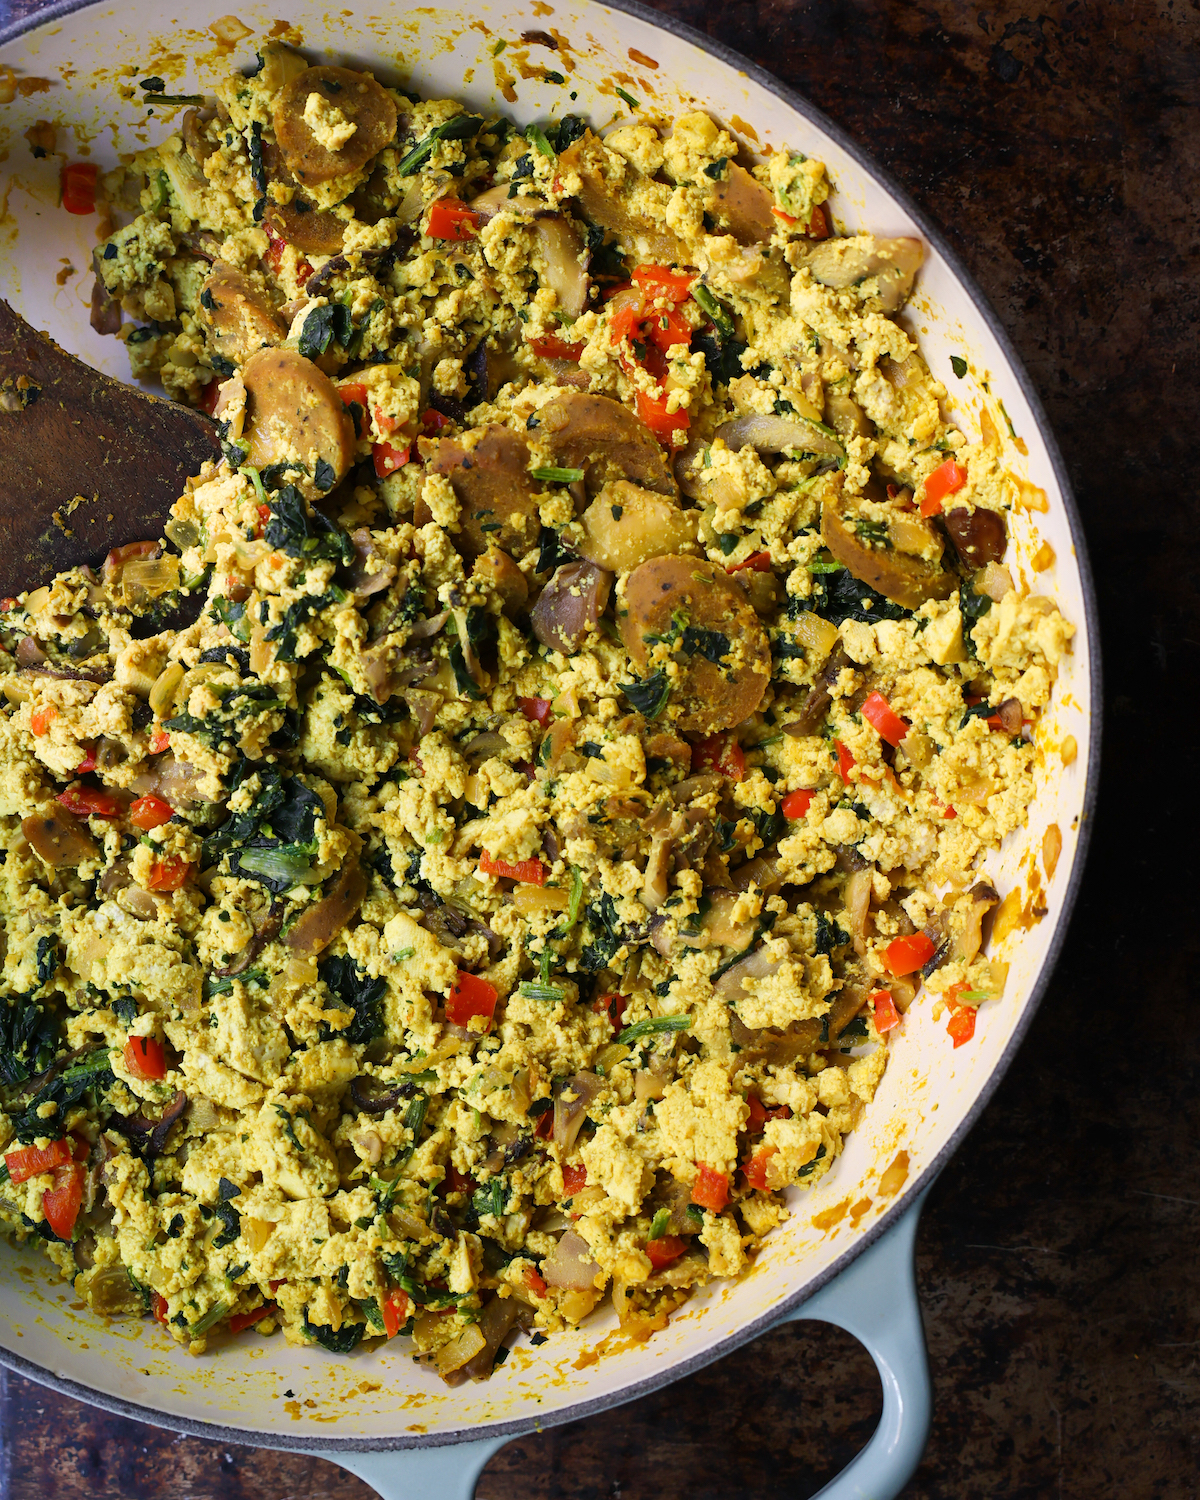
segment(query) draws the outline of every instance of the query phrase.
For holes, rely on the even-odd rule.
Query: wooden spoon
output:
[[[202,413],[143,393],[94,370],[39,333],[0,299],[0,596],[10,596],[35,587],[61,571],[80,564],[98,564],[113,546],[146,538],[158,538],[187,477],[198,473],[204,461],[221,457],[215,423]]]

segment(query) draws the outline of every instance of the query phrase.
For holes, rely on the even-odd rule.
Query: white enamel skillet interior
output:
[[[20,1372],[118,1412],[210,1438],[326,1452],[417,1447],[506,1434],[572,1419],[656,1388],[748,1341],[830,1281],[913,1204],[974,1122],[1013,1057],[1049,979],[1080,878],[1098,772],[1100,695],[1096,609],[1080,525],[1061,460],[1036,395],[992,310],[936,230],[843,132],[761,70],[689,29],[632,3],[616,8],[585,0],[371,13],[326,11],[313,0],[243,6],[237,14],[256,37],[270,33],[282,8],[310,59],[371,67],[382,79],[430,96],[456,96],[478,111],[502,110],[522,124],[574,108],[597,126],[703,106],[751,147],[799,149],[826,162],[836,191],[831,205],[841,229],[920,235],[929,253],[906,317],[965,431],[976,435],[985,403],[998,430],[1016,434],[1006,456],[1015,475],[1046,494],[1045,512],[1013,511],[1009,562],[1027,584],[1052,595],[1077,628],[1073,654],[1064,661],[1051,709],[1038,729],[1039,795],[1028,822],[987,866],[1001,894],[1031,878],[1048,824],[1057,824],[1064,843],[1043,920],[1002,945],[1012,969],[1004,999],[983,1006],[974,1041],[955,1051],[927,996],[919,997],[900,1028],[878,1096],[831,1173],[812,1192],[793,1194],[793,1216],[767,1243],[748,1276],[705,1289],[643,1347],[620,1339],[611,1312],[534,1350],[523,1340],[491,1381],[450,1391],[413,1365],[406,1340],[345,1359],[248,1334],[218,1338],[200,1360],[182,1353],[150,1322],[107,1324],[88,1313],[32,1252],[0,1251],[0,1360]],[[126,353],[88,328],[89,264],[96,220],[67,216],[57,205],[59,159],[35,161],[22,135],[39,118],[59,125],[59,151],[112,165],[118,154],[162,138],[165,124],[119,97],[116,85],[159,73],[173,92],[202,91],[224,68],[254,63],[253,37],[220,47],[209,30],[229,0],[194,0],[185,25],[165,32],[158,0],[121,0],[121,4],[61,5],[0,35],[0,59],[22,79],[48,79],[48,91],[22,93],[0,114],[0,192],[8,209],[0,225],[0,294],[71,351],[127,380]],[[1029,562],[1041,539],[1050,542],[1057,561],[1035,577]],[[565,43],[552,52],[521,34],[550,29]],[[1064,770],[1059,749],[1067,735],[1078,741],[1078,758]],[[563,73],[565,85],[522,75],[538,65]],[[951,375],[950,355],[969,361],[966,378]],[[618,86],[641,104],[636,112],[615,93]]]

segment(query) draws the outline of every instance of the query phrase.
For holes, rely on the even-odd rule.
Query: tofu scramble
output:
[[[897,320],[923,258],[918,241],[834,234],[824,167],[792,151],[745,168],[732,135],[702,113],[597,134],[572,114],[523,129],[268,44],[169,137],[102,179],[117,229],[97,250],[93,324],[124,339],[133,373],[214,414],[225,458],[189,480],[160,539],[129,544],[6,603],[0,619],[4,961],[0,986],[0,1215],[19,1241],[34,1237],[93,1310],[155,1318],[194,1354],[251,1330],[341,1351],[399,1335],[447,1382],[488,1376],[519,1328],[539,1341],[611,1299],[624,1330],[646,1338],[711,1277],[736,1277],[788,1211],[784,1191],[820,1181],[873,1097],[895,1029],[923,983],[957,1046],[1004,985],[1005,966],[983,952],[995,892],[977,866],[1024,818],[1034,792],[1033,734],[1074,629],[1047,599],[1018,591],[1004,563],[1012,488],[994,439],[974,444],[943,417],[943,388]]]

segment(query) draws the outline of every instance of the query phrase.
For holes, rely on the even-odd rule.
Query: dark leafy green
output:
[[[268,544],[290,557],[307,559],[334,558],[344,565],[350,565],[354,556],[353,544],[349,536],[318,511],[311,511],[300,491],[294,485],[286,484],[270,500],[272,513],[264,534]]]
[[[336,1034],[353,1044],[367,1044],[383,1033],[382,997],[387,986],[383,977],[375,978],[360,970],[352,957],[346,955],[327,958],[318,967],[319,976],[327,985],[339,1008],[353,1010],[354,1019]]]

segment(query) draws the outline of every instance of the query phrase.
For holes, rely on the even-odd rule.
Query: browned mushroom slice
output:
[[[288,169],[301,184],[319,184],[357,172],[396,137],[397,104],[381,85],[368,75],[332,65],[306,69],[283,88],[274,101],[272,117],[277,140]]]
[[[659,191],[666,197],[668,191],[625,163],[619,180],[609,181],[605,171],[611,169],[609,155],[597,137],[589,130],[559,156],[559,170],[564,173],[577,172],[581,184],[578,199],[588,220],[610,231],[630,244],[635,240],[642,242],[658,260],[665,263],[687,264],[688,247],[660,220],[646,210],[644,189],[652,196]]]
[[[1007,535],[1004,519],[1000,514],[984,507],[978,507],[972,512],[961,506],[944,513],[944,522],[959,555],[969,567],[980,568],[989,563],[999,562],[1007,548]]]
[[[673,657],[681,672],[672,684],[671,704],[679,707],[678,728],[707,735],[740,723],[756,710],[768,685],[772,665],[767,634],[746,597],[724,571],[706,560],[681,556],[653,558],[639,566],[627,580],[618,618],[622,639],[637,670],[645,675],[661,668]]]
[[[577,318],[586,310],[589,284],[588,276],[581,259],[583,244],[580,234],[567,219],[556,215],[538,219],[534,227],[546,268],[545,283],[555,292],[559,308],[570,318]]]
[[[332,212],[318,210],[301,197],[296,196],[287,204],[270,203],[264,218],[276,233],[301,252],[324,255],[334,255],[342,250],[346,224]]]
[[[558,567],[531,612],[531,622],[535,637],[545,645],[566,655],[572,655],[580,649],[589,632],[594,629],[607,604],[613,581],[613,574],[588,562],[575,562]]]
[[[748,245],[769,240],[778,223],[772,212],[774,201],[772,193],[743,168],[731,162],[727,168],[725,177],[714,185],[711,201],[717,217],[741,244]]]
[[[867,233],[846,238],[831,238],[818,243],[804,253],[804,262],[817,282],[832,289],[843,290],[875,279],[884,312],[896,312],[910,296],[915,276],[923,261],[924,249],[921,241],[910,238],[878,239]]]
[[[860,539],[829,504],[824,504],[822,514],[821,538],[832,554],[857,578],[893,602],[909,609],[916,609],[928,599],[945,599],[959,584],[957,576],[919,558],[891,548],[877,549]]]
[[[97,847],[83,823],[64,808],[55,805],[47,811],[28,815],[22,822],[22,832],[37,855],[52,867],[77,866],[85,860],[98,857]]]
[[[337,880],[330,893],[304,911],[283,936],[283,943],[294,951],[311,955],[320,952],[329,945],[355,914],[365,898],[368,882],[357,858],[352,856],[343,864]]]
[[[588,493],[595,495],[606,482],[625,479],[662,494],[675,496],[678,492],[668,459],[652,433],[638,417],[619,402],[608,397],[575,391],[548,402],[538,414],[556,465],[584,470]]]
[[[240,365],[261,348],[281,344],[287,336],[287,328],[266,303],[265,295],[256,289],[244,274],[225,262],[217,260],[202,289],[200,300],[200,315],[207,328],[211,347],[220,357]]]
[[[605,485],[580,518],[585,537],[575,547],[583,557],[612,572],[628,572],[652,557],[681,552],[695,543],[699,512],[684,512],[669,498],[624,480]]]
[[[460,553],[470,561],[495,546],[513,555],[522,555],[536,540],[540,526],[536,496],[536,485],[528,473],[529,449],[524,438],[498,423],[458,439],[442,439],[427,460],[428,472],[447,475],[461,505],[461,530],[455,539]]]
[[[310,501],[329,490],[348,473],[354,454],[355,443],[352,422],[331,380],[314,364],[291,349],[261,350],[248,359],[241,372],[247,395],[245,434],[250,438],[246,461],[259,469],[282,462],[302,466],[306,472],[294,480]],[[319,469],[321,464],[327,465],[333,477]]]
[[[523,608],[528,598],[528,582],[511,557],[499,548],[493,547],[476,559],[472,571],[472,578],[495,591],[502,601],[503,611],[506,615],[512,615]]]

